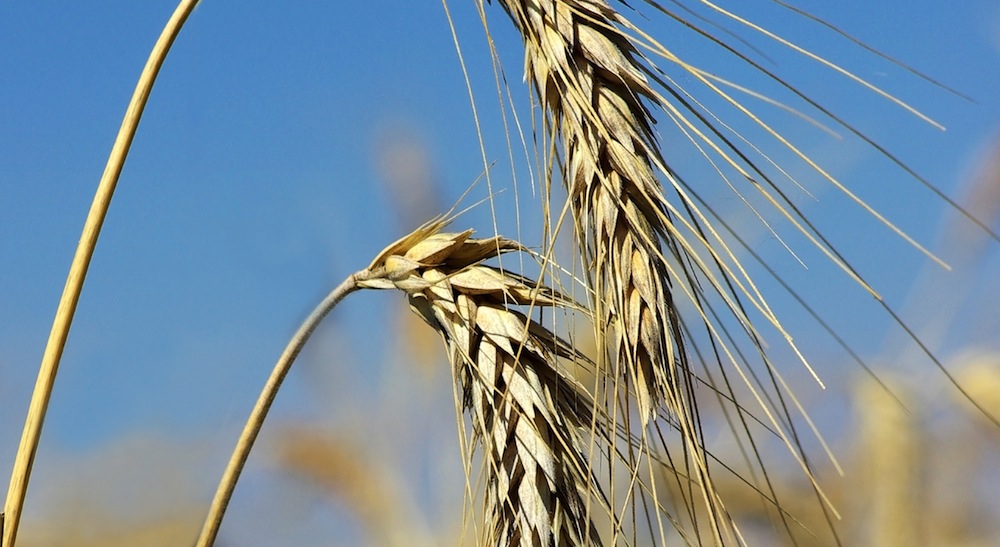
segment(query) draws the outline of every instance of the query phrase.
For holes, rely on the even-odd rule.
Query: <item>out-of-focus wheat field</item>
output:
[[[477,183],[464,203],[495,197],[460,216],[455,228],[508,235],[534,247],[542,243],[538,181],[516,128],[530,137],[530,94],[522,82],[522,49],[508,19],[494,6],[486,12],[511,94],[498,96],[492,61],[474,0],[449,0],[479,118],[481,141],[445,10],[438,2],[340,2],[300,4],[204,1],[174,44],[150,99],[99,242],[56,382],[18,537],[20,545],[185,545],[193,541],[239,430],[289,335],[324,294],[398,236],[449,207],[491,164],[490,181]],[[219,545],[448,545],[461,543],[466,485],[456,430],[452,380],[438,341],[395,294],[362,293],[347,298],[324,323],[290,374],[248,464],[222,528]],[[779,347],[774,355],[846,469],[841,477],[815,452],[820,479],[843,514],[841,541],[849,545],[993,545],[1000,541],[1000,432],[969,404],[874,300],[808,248],[799,263],[730,196],[719,194],[716,205],[773,268],[786,276],[896,395],[891,397],[773,281],[761,286],[828,386],[824,391]],[[83,221],[139,72],[174,3],[109,1],[58,4],[0,3],[0,485],[6,489],[37,368]],[[942,132],[844,79],[782,48],[759,52],[767,66],[793,76],[802,89],[867,133],[997,232],[1000,223],[1000,6],[987,0],[952,3],[800,0],[796,4],[972,98],[951,94],[769,2],[734,3],[733,9],[832,59],[905,100],[948,128]],[[1000,417],[1000,245],[871,148],[844,133],[836,137],[761,101],[756,104],[776,126],[871,204],[949,264],[950,271],[933,263],[813,176],[797,172],[810,194],[808,213],[975,399]],[[664,24],[659,41],[747,85],[766,85],[747,70],[694,41],[671,42],[673,27]],[[691,179],[714,177],[678,139],[664,132],[664,155]],[[771,541],[757,498],[726,502],[760,544]],[[811,496],[797,468],[775,478]],[[785,453],[763,451],[780,468]]]

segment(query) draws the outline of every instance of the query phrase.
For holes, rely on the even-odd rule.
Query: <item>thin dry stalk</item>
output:
[[[368,274],[365,270],[351,275],[343,282],[331,291],[309,315],[290,340],[271,373],[243,429],[215,493],[207,516],[196,543],[197,547],[211,547],[215,542],[226,510],[230,501],[236,485],[265,419],[283,382],[296,358],[321,321],[345,297],[359,288],[358,279]]]
[[[364,287],[404,290],[414,311],[440,334],[446,346],[463,404],[472,419],[473,443],[482,447],[485,484],[485,523],[480,540],[483,544],[535,546],[601,544],[590,512],[603,506],[584,452],[586,445],[579,432],[591,427],[593,403],[586,391],[560,368],[558,359],[585,359],[568,344],[512,306],[573,306],[566,298],[525,278],[479,263],[503,252],[522,249],[518,243],[498,237],[482,240],[470,239],[471,231],[448,234],[437,233],[441,225],[432,223],[385,250],[369,268],[375,275],[359,284]]]
[[[5,503],[1,544],[10,547],[15,544],[23,504],[44,420],[58,368],[89,266],[103,222],[140,119],[158,73],[172,44],[199,0],[182,0],[171,16],[154,46],[142,72],[120,128],[90,209],[67,279],[43,356],[13,468],[7,497]]]

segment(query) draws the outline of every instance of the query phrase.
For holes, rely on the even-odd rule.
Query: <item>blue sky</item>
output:
[[[297,324],[329,288],[422,218],[398,211],[387,184],[386,153],[415,154],[417,167],[438,184],[422,215],[446,209],[480,174],[484,166],[464,82],[443,9],[438,2],[342,2],[289,3],[204,1],[178,38],[154,89],[106,221],[60,370],[37,465],[56,465],[54,454],[87,452],[140,430],[172,437],[234,437],[274,360]],[[174,5],[170,2],[4,3],[0,6],[0,412],[0,485],[5,485],[40,356],[86,212],[141,66]],[[773,61],[959,201],[980,157],[1000,125],[1000,8],[988,0],[957,2],[798,2],[858,37],[976,99],[972,104],[922,82],[843,41],[761,4],[759,21],[836,58],[926,112],[949,129],[937,131],[854,86],[776,49]],[[813,214],[842,232],[836,235],[890,300],[917,324],[934,312],[909,303],[907,296],[922,281],[944,293],[927,296],[965,310],[961,332],[942,337],[945,354],[987,345],[1000,324],[994,280],[1000,267],[996,242],[963,271],[943,275],[886,230],[872,234],[870,221],[832,191],[820,190],[824,198]],[[940,229],[955,216],[936,198],[857,143],[831,141],[787,116],[778,122],[899,224],[948,260],[959,250],[938,247]],[[758,247],[818,295],[816,303],[851,335],[864,353],[877,359],[898,342],[884,319],[856,320],[879,312],[847,283],[799,275],[765,237]],[[492,75],[473,1],[451,2],[482,117],[487,160],[497,162],[493,184],[508,186],[507,152]],[[363,294],[352,297],[330,318],[360,363],[384,360],[391,335],[381,319],[399,304],[392,294]],[[293,374],[274,412],[289,419],[323,413],[307,376]],[[524,233],[537,234],[537,204],[522,170],[518,189],[497,197],[502,229],[513,230],[513,196],[519,195]],[[492,6],[490,22],[500,46],[508,48],[505,67],[516,99],[523,105],[528,95],[520,86],[520,51],[498,6]],[[483,233],[492,232],[489,208],[479,206],[461,221]],[[378,383],[378,367],[352,376],[363,391]],[[692,59],[705,52],[693,41],[676,45]],[[714,56],[705,62],[739,70]],[[822,341],[820,359],[836,351]],[[807,330],[802,339],[823,339]]]

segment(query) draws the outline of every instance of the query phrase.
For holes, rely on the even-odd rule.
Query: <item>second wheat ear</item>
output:
[[[665,200],[654,168],[664,163],[655,144],[649,112],[640,100],[656,97],[634,57],[638,54],[623,33],[615,30],[620,16],[603,2],[564,0],[537,3],[514,0],[500,0],[524,38],[526,72],[549,116],[552,131],[559,134],[565,159],[563,176],[575,222],[586,238],[587,263],[593,264],[593,277],[601,331],[618,334],[611,344],[615,366],[634,389],[643,421],[649,421],[664,402],[673,412],[686,416],[690,413],[685,374],[678,374],[673,366],[687,367],[677,315],[672,299],[660,240],[671,237],[672,227],[663,212]]]

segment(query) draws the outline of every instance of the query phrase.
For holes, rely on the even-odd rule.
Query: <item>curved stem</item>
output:
[[[14,464],[4,509],[5,525],[0,543],[7,547],[14,546],[25,495],[44,420],[59,364],[93,252],[117,182],[157,74],[182,26],[199,0],[181,0],[153,48],[142,72],[118,133],[85,223],[83,230],[56,313],[38,373],[19,447]]]
[[[350,276],[330,293],[312,312],[302,324],[289,342],[270,375],[243,430],[217,489],[201,532],[196,543],[196,547],[209,547],[214,544],[223,517],[237,482],[265,418],[284,379],[301,350],[322,319],[347,295],[359,288],[358,282],[369,275],[366,269]]]

